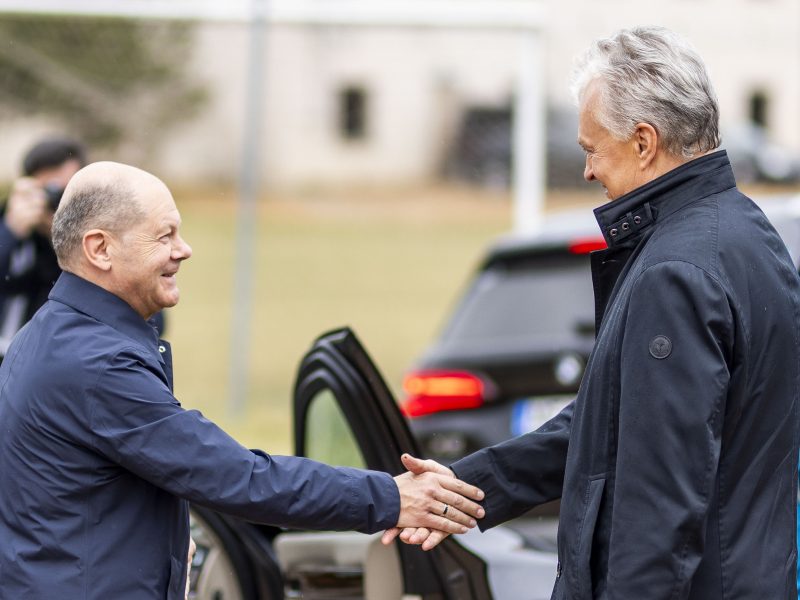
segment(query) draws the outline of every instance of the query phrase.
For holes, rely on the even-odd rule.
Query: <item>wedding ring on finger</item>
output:
[[[441,516],[446,516],[449,509],[449,505],[445,504],[444,503],[444,508],[441,514],[443,515]]]

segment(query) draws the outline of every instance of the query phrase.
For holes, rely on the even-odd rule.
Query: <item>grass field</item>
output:
[[[441,325],[442,318],[489,240],[510,227],[510,204],[506,196],[441,188],[390,192],[357,192],[263,198],[259,205],[250,363],[250,386],[246,408],[241,415],[230,414],[228,400],[232,344],[241,355],[240,340],[231,340],[235,214],[235,197],[232,191],[174,191],[183,219],[182,233],[193,248],[193,257],[182,266],[179,276],[182,302],[168,313],[168,337],[173,343],[177,396],[186,408],[197,408],[249,447],[260,447],[274,453],[290,453],[290,402],[296,367],[316,335],[344,324],[354,328],[383,372],[390,386],[398,392],[403,374]]]

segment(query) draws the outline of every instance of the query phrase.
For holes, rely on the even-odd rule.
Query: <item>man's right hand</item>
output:
[[[33,230],[48,218],[49,214],[45,192],[39,183],[31,178],[20,178],[14,182],[8,201],[4,218],[5,224],[18,239],[24,239],[30,236]]]
[[[440,476],[443,483],[452,489],[456,488],[461,495],[452,502],[461,509],[451,514],[452,505],[448,504],[447,515],[457,523],[465,523],[460,517],[470,515],[480,518],[484,517],[485,511],[480,506],[461,496],[468,496],[476,500],[482,500],[484,496],[482,491],[457,479],[451,470],[432,460],[423,460],[404,454],[400,459],[409,472],[403,475],[410,475],[421,476],[425,474]],[[412,526],[404,526],[402,516],[397,527],[385,531],[381,539],[384,544],[389,544],[398,536],[406,543],[417,545],[421,545],[423,550],[430,550],[452,533],[466,533],[466,528],[456,529],[451,521],[444,521],[448,525],[444,527],[436,524],[430,525],[426,523],[418,522]],[[468,525],[472,528],[476,523],[470,518]]]

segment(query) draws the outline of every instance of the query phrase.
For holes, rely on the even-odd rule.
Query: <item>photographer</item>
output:
[[[8,199],[0,214],[0,362],[5,354],[11,339],[45,301],[55,281],[61,273],[50,240],[53,215],[66,185],[77,171],[86,164],[85,147],[79,142],[70,138],[52,137],[36,143],[23,159],[23,177],[14,182]]]

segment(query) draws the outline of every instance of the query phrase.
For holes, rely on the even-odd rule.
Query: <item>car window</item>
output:
[[[442,335],[442,341],[446,343],[467,342],[471,340],[499,339],[532,341],[539,337],[562,336],[566,334],[592,335],[594,324],[593,292],[588,255],[568,255],[531,257],[497,262],[480,272]]]
[[[333,465],[365,468],[366,464],[360,449],[351,429],[346,420],[333,393],[330,389],[325,388],[318,392],[310,402],[306,424],[306,457]]]

